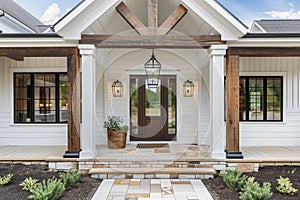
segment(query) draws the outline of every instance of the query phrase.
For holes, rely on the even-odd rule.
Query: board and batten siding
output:
[[[47,124],[14,124],[13,117],[13,72],[66,72],[67,64],[66,58],[25,58],[24,61],[17,61],[4,57],[0,57],[0,96],[1,94],[0,103],[0,145],[67,145],[67,124],[55,124],[51,125]]]
[[[247,76],[258,76],[262,75],[269,76],[283,76],[283,99],[284,103],[283,118],[283,122],[240,122],[240,126],[241,146],[300,146],[300,71],[300,58],[294,57],[258,57],[242,57],[240,60],[240,74]]]

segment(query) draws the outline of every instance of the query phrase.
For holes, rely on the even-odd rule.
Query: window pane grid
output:
[[[283,112],[282,109],[283,104],[282,101],[282,91],[283,87],[282,82],[282,77],[240,77],[240,121],[282,121]]]
[[[14,76],[14,103],[15,115],[14,117],[15,123],[58,123],[67,121],[67,99],[61,98],[60,91],[63,90],[65,95],[67,92],[67,73],[15,73]],[[63,99],[64,101],[65,108],[58,107]],[[63,114],[58,118],[58,114],[63,111]]]

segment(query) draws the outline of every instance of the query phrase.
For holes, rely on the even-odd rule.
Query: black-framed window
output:
[[[66,123],[68,118],[67,101],[67,73],[14,73],[14,123]]]
[[[283,121],[283,77],[273,76],[253,76],[249,77],[241,76],[240,79],[240,121]]]

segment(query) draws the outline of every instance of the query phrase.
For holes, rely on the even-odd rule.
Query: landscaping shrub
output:
[[[26,191],[28,191],[36,185],[38,181],[38,179],[33,179],[30,177],[28,178],[27,178],[20,184],[18,185],[22,186],[22,189]]]
[[[271,184],[267,182],[264,182],[262,187],[260,186],[258,182],[254,182],[254,177],[249,177],[246,182],[244,186],[241,190],[240,195],[240,199],[243,200],[270,200],[273,194],[271,191]]]
[[[40,183],[37,183],[34,187],[29,190],[31,193],[31,195],[27,198],[31,199],[38,200],[55,200],[60,198],[62,194],[65,190],[65,185],[60,181],[62,180],[53,177],[53,178],[46,180],[48,181],[44,180]]]
[[[3,176],[0,177],[0,186],[2,186],[6,185],[10,182],[12,177],[13,177],[13,174],[9,174],[11,173],[7,174]]]
[[[68,171],[63,173],[60,173],[59,176],[61,180],[64,184],[67,189],[72,187],[75,186],[78,181],[80,177],[80,174],[78,169],[72,169]]]
[[[226,170],[225,174],[221,175],[223,178],[223,180],[227,186],[229,188],[235,191],[241,191],[241,188],[245,185],[245,181],[246,183],[248,177],[241,172],[236,169],[226,169]]]
[[[276,187],[277,191],[278,191],[283,194],[286,195],[294,195],[298,190],[291,185],[293,185],[288,177],[287,178],[283,178],[281,175],[279,179],[277,179],[278,186]]]

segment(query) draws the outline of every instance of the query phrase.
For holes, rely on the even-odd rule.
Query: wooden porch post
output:
[[[67,57],[68,69],[67,68],[68,78],[68,149],[65,153],[64,158],[79,158],[80,146],[80,58],[78,50],[76,48],[75,52]]]
[[[240,146],[239,142],[240,138],[239,131],[239,55],[227,55],[226,60],[226,86],[227,96],[226,103],[227,101],[226,110],[226,158],[243,158],[242,152],[240,152]]]

